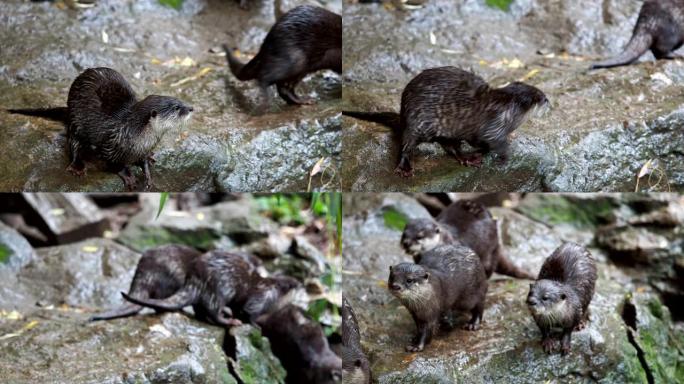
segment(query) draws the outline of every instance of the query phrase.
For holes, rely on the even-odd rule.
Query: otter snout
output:
[[[399,284],[393,283],[391,284],[390,285],[390,290],[394,292],[398,292],[401,291],[401,286]]]
[[[527,305],[533,307],[539,304],[539,301],[534,297],[531,296],[527,298]]]

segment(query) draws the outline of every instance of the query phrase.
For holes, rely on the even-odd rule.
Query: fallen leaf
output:
[[[191,81],[194,81],[205,75],[213,69],[210,67],[205,67],[199,71],[194,75],[180,80],[170,85],[172,87],[176,87]]]
[[[516,58],[509,63],[508,62],[508,67],[514,69],[520,68],[524,67],[524,63],[518,59]]]
[[[385,280],[378,280],[377,283],[378,286],[382,288],[388,288],[387,283]]]
[[[520,79],[519,81],[524,81],[528,80],[541,71],[538,69],[533,69]]]
[[[431,31],[429,35],[430,41],[430,42],[432,45],[436,45],[436,38],[435,34]]]
[[[102,30],[102,39],[103,43],[107,44],[109,41],[109,37],[106,31],[104,30]]]
[[[65,211],[64,209],[60,208],[50,209],[49,214],[52,216],[59,216],[64,215]]]
[[[637,176],[637,178],[641,178],[645,176],[650,173],[652,172],[653,159],[649,159],[641,168]]]
[[[39,323],[40,322],[36,320],[32,320],[32,321],[25,325],[22,329],[23,331],[27,331],[32,329],[36,327]]]
[[[322,165],[325,160],[325,157],[323,157],[317,161],[313,167],[310,173],[310,176],[313,176],[321,172]]]
[[[92,245],[86,245],[81,248],[81,249],[83,252],[90,253],[94,253],[98,251],[99,249],[99,247]]]

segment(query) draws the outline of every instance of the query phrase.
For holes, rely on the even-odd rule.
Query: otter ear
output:
[[[430,275],[428,272],[425,272],[424,277],[425,280],[428,280]]]

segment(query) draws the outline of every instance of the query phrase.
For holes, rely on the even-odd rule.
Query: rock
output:
[[[15,271],[31,261],[36,253],[26,239],[15,230],[0,222],[0,271]]]
[[[312,263],[316,270],[311,272],[315,275],[323,274],[327,270],[328,266],[325,256],[317,247],[310,243],[308,239],[304,236],[299,235],[294,237],[292,244],[292,249],[294,254],[299,257]]]
[[[98,383],[115,384],[134,383],[161,384],[165,383],[196,384],[212,383],[231,384],[238,383],[228,372],[227,360],[220,346],[223,330],[218,327],[211,327],[178,313],[170,313],[143,321],[137,317],[128,318],[105,322],[86,323],[87,318],[84,314],[67,310],[40,310],[29,315],[23,320],[0,320],[0,349],[6,352],[0,364],[0,372],[4,381],[14,383],[36,383],[41,382],[83,384]]]
[[[603,2],[580,0],[571,3],[534,0],[514,1],[509,13],[473,0],[433,0],[417,10],[391,11],[376,5],[349,4],[345,8],[345,82],[343,110],[398,111],[401,92],[410,79],[426,68],[449,65],[471,69],[495,87],[522,79],[544,91],[554,107],[543,117],[531,118],[518,129],[511,140],[511,155],[507,165],[499,166],[488,155],[482,168],[462,167],[436,144],[422,144],[415,153],[416,176],[405,180],[393,173],[399,149],[389,128],[344,117],[343,188],[358,191],[402,190],[407,191],[635,191],[638,172],[648,163],[652,169],[638,184],[639,191],[662,191],[682,189],[684,185],[683,147],[684,101],[676,85],[684,76],[682,63],[665,61],[590,72],[585,71],[592,60],[618,53],[630,37],[641,3],[637,1]],[[655,71],[672,80],[671,84],[650,77]],[[641,61],[653,59],[648,53]],[[550,53],[538,55],[539,49]]]
[[[230,332],[230,336],[226,335],[224,342],[224,350],[231,356],[230,363],[232,367],[232,371],[244,384],[252,384],[267,383],[280,384],[284,383],[286,373],[279,360],[272,354],[270,344],[267,338],[263,337],[260,331],[249,325],[244,325],[231,328]]]

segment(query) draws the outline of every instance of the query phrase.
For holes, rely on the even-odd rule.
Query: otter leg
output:
[[[122,180],[126,189],[129,191],[133,191],[135,188],[136,181],[135,177],[131,172],[130,168],[127,166],[123,166],[119,172],[117,173]]]
[[[137,164],[143,169],[144,177],[144,187],[146,191],[147,191],[151,190],[153,185],[151,173],[150,168],[150,163],[149,158],[146,157],[146,158],[142,160]]]
[[[491,150],[497,155],[497,164],[502,165],[506,163],[508,159],[508,141],[504,138],[490,145]]]
[[[439,143],[446,152],[450,155],[456,158],[458,162],[462,165],[467,166],[472,166],[479,167],[482,163],[482,155],[478,153],[464,154],[461,150],[461,140],[456,140],[454,141],[440,141]]]
[[[281,98],[291,105],[309,105],[314,104],[314,100],[297,96],[295,89],[298,83],[303,79],[304,75],[298,75],[289,79],[280,81],[276,83],[278,92]]]
[[[570,329],[564,329],[563,332],[561,342],[561,354],[566,356],[569,352],[571,348],[571,338],[572,328],[568,328]]]
[[[81,177],[85,175],[86,173],[85,165],[80,156],[80,145],[78,141],[73,139],[68,139],[68,146],[70,158],[71,163],[67,166],[66,170],[76,176]]]
[[[540,328],[542,335],[542,339],[541,344],[543,349],[545,353],[549,354],[553,353],[556,347],[556,340],[550,336],[550,330],[545,328]]]
[[[412,343],[406,347],[406,351],[411,352],[418,352],[422,351],[427,343],[429,343],[431,336],[431,332],[433,325],[427,321],[417,320],[416,323],[417,329],[417,333]]]
[[[584,329],[589,321],[589,308],[585,309],[581,318],[579,322],[574,328],[575,331],[578,331]]]
[[[395,173],[401,176],[406,178],[411,177],[414,175],[413,169],[411,165],[411,158],[413,157],[413,153],[417,145],[416,141],[408,135],[404,133],[404,137],[402,141],[402,147],[400,153],[400,157],[398,165],[395,169]]]
[[[474,307],[471,311],[472,316],[468,323],[463,328],[470,331],[478,330],[483,316],[484,306],[484,302],[483,300]]]

